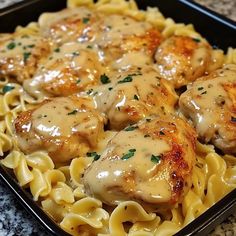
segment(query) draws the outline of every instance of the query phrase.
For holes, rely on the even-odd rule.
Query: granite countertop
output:
[[[0,182],[0,236],[49,236],[45,229],[26,211],[22,207],[7,187]],[[195,0],[198,2],[236,21],[236,0]],[[215,229],[209,236],[232,236],[236,235],[236,212],[232,215]],[[22,1],[23,0],[0,0],[0,8],[3,8],[14,3]]]

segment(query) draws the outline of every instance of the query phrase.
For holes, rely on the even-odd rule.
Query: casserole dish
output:
[[[144,2],[140,1],[139,3],[141,8],[145,8],[145,4],[149,5],[158,6],[165,16],[169,16],[173,18],[178,22],[179,21],[187,23],[191,22],[197,26],[197,30],[205,36],[209,40],[211,44],[226,50],[228,45],[235,47],[235,43],[233,39],[233,36],[235,32],[235,25],[230,21],[226,20],[223,18],[219,18],[211,12],[208,12],[194,4],[188,2],[180,1],[172,2],[172,1],[164,3],[160,1],[159,3],[155,1]],[[65,6],[65,1],[48,2],[46,5],[43,1],[27,1],[29,2],[19,4],[0,13],[1,17],[0,26],[1,31],[10,31],[15,27],[14,22],[16,22],[14,18],[16,14],[22,16],[21,21],[17,21],[17,24],[25,24],[37,18],[39,14],[45,11],[51,11],[58,10]],[[209,232],[212,228],[226,217],[235,208],[235,191],[233,191],[220,201],[194,221],[176,234],[179,235],[192,235],[198,233],[200,234]],[[64,232],[54,224],[30,198],[28,195],[21,190],[4,168],[1,168],[1,174],[4,181],[8,183],[28,209],[36,215],[41,222],[56,235],[63,235]],[[181,12],[187,11],[182,20],[181,15],[177,15],[171,10],[179,8]],[[206,21],[210,25],[214,24],[215,28],[214,32],[209,33]],[[217,35],[224,31],[224,40],[218,39]],[[10,22],[6,29],[4,22]],[[199,18],[203,20],[199,24]],[[171,9],[167,6],[173,7]],[[35,10],[34,14],[31,13]],[[197,9],[201,11],[196,11]],[[215,219],[213,223],[213,218]]]

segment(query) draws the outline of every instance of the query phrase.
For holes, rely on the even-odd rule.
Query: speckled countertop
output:
[[[25,211],[7,187],[0,182],[0,236],[49,236],[49,234],[43,229],[39,223],[34,220],[34,218]],[[236,0],[195,0],[198,2],[228,17],[236,21]],[[232,215],[215,229],[209,236],[232,236],[236,235],[236,212]],[[22,1],[23,0],[0,0],[0,8],[4,8],[4,7],[14,3]]]

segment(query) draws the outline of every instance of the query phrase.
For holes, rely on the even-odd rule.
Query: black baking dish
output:
[[[191,23],[195,25],[196,30],[202,34],[212,45],[220,48],[226,50],[228,46],[235,47],[236,49],[236,23],[216,13],[190,1],[184,0],[137,0],[138,4],[140,8],[146,8],[146,6],[157,6],[166,17],[171,17],[177,22]],[[52,0],[48,1],[42,0],[28,0],[0,10],[0,32],[12,32],[17,25],[25,25],[32,21],[36,21],[42,12],[57,11],[65,7],[66,7],[66,0]],[[176,234],[176,236],[193,235],[205,235],[211,231],[215,227],[236,210],[236,189],[235,189],[199,217]],[[12,191],[16,197],[21,203],[52,235],[70,236],[65,232],[49,217],[44,212],[33,200],[30,194],[19,186],[14,178],[7,169],[0,165],[0,175],[1,179]]]

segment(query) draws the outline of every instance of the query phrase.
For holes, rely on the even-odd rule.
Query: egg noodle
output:
[[[0,162],[6,167],[12,169],[20,186],[24,188],[29,188],[34,200],[67,232],[72,235],[109,235],[122,236],[127,234],[131,236],[172,235],[191,222],[236,187],[236,158],[230,155],[221,156],[216,153],[212,145],[205,145],[198,142],[196,151],[197,155],[192,174],[192,187],[185,196],[182,203],[177,205],[173,209],[159,214],[145,211],[139,203],[132,201],[126,201],[113,208],[105,205],[98,199],[86,196],[81,179],[84,170],[92,161],[92,157],[78,157],[63,165],[54,164],[46,152],[40,151],[27,155],[21,152],[13,138],[14,134],[12,125],[14,120],[20,112],[25,111],[35,106],[38,102],[25,93],[21,84],[10,82],[5,78],[0,80],[0,91],[7,85],[14,88],[0,95],[0,155],[5,157]],[[98,11],[128,15],[138,20],[147,21],[157,28],[165,38],[174,35],[181,35],[204,39],[195,31],[193,26],[176,23],[171,18],[164,18],[157,8],[148,7],[146,11],[139,10],[134,1],[114,0],[100,0],[96,3],[90,0],[68,0],[68,7],[87,6]],[[222,54],[225,63],[236,63],[236,49],[229,48],[227,54],[223,55],[221,50],[215,50],[216,54]],[[37,23],[31,23],[26,27],[17,27],[16,31],[31,34],[37,34],[39,28]]]

